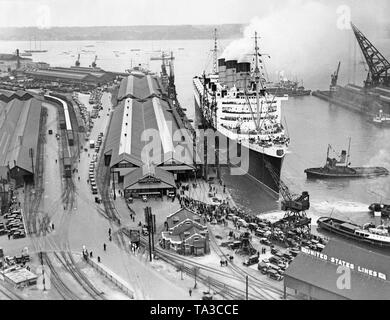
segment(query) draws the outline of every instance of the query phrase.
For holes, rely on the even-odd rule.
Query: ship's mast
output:
[[[350,154],[351,141],[351,137],[349,137],[349,142],[348,151],[346,163],[346,168],[349,164]]]
[[[255,77],[256,93],[256,107],[257,123],[259,123],[260,119],[260,114],[261,112],[259,104],[259,81],[260,79],[258,61],[258,51],[259,49],[257,41],[257,32],[255,32],[255,68],[254,73]]]
[[[329,157],[330,145],[331,144],[328,144],[327,153],[326,163],[327,162],[328,162]]]
[[[213,58],[213,73],[215,76],[218,72],[218,54],[217,37],[217,30],[215,27],[214,32],[214,41]]]

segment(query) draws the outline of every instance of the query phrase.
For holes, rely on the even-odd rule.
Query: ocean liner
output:
[[[279,179],[283,161],[288,149],[289,139],[281,122],[281,107],[282,101],[287,100],[287,96],[279,97],[268,93],[265,87],[263,56],[259,51],[256,32],[255,37],[255,53],[243,55],[235,58],[217,58],[217,44],[215,38],[214,53],[214,66],[212,74],[195,77],[193,79],[195,106],[200,112],[204,129],[211,128],[227,138],[228,147],[236,143],[237,148],[243,154],[249,155],[249,168],[247,174],[265,186],[273,196],[277,197],[279,193],[279,183],[268,169],[267,163],[272,165],[273,171]]]

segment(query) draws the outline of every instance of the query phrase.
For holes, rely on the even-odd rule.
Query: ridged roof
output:
[[[145,173],[145,167],[141,167],[135,169],[129,173],[124,177],[124,188],[139,189],[148,188],[146,189],[156,188],[154,189],[167,188],[175,188],[176,186],[173,174],[167,171],[157,167],[154,167],[153,170],[147,171]],[[147,184],[137,183],[141,180],[148,177],[154,177],[162,181],[159,183]]]
[[[147,143],[146,139],[149,134],[156,134],[161,142],[161,157],[157,160],[149,159],[149,162],[158,165],[163,162],[170,159],[174,156],[172,153],[179,142],[174,142],[172,135],[180,128],[181,124],[177,122],[173,115],[168,102],[161,95],[162,91],[158,79],[153,75],[130,75],[122,81],[119,90],[118,98],[120,102],[115,108],[111,119],[105,149],[105,154],[112,154],[110,166],[113,166],[121,161],[121,154],[126,153],[126,159],[133,164],[137,166],[143,165],[142,155],[142,151]],[[178,161],[193,165],[192,158],[188,157],[183,161]],[[142,134],[146,134],[145,138]]]
[[[30,148],[34,148],[34,154],[36,155],[38,142],[41,107],[41,102],[35,99],[30,99],[26,101],[15,99],[7,103],[0,102],[0,166],[9,166],[11,170],[15,165],[23,169],[32,173],[32,165],[29,153]]]

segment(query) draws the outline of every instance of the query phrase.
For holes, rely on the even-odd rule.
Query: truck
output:
[[[94,140],[90,140],[89,142],[90,148],[95,148],[95,141]]]

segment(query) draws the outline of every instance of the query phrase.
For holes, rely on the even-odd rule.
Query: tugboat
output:
[[[390,205],[388,205],[380,203],[373,203],[368,207],[370,211],[370,212],[374,213],[374,216],[380,216],[389,218],[390,216]]]
[[[320,217],[317,223],[319,228],[348,238],[378,246],[385,247],[390,247],[390,227],[385,226],[381,225],[380,226],[376,226],[371,223],[368,223],[362,226],[349,222],[329,217]]]
[[[350,167],[350,161],[349,163],[350,153],[350,147],[351,139],[349,139],[349,143],[348,154],[344,149],[342,152],[339,160],[329,157],[329,150],[333,148],[328,144],[326,163],[324,167],[316,168],[309,168],[304,171],[306,174],[308,179],[323,179],[344,178],[367,177],[380,176],[389,174],[389,172],[386,168],[380,167]]]

